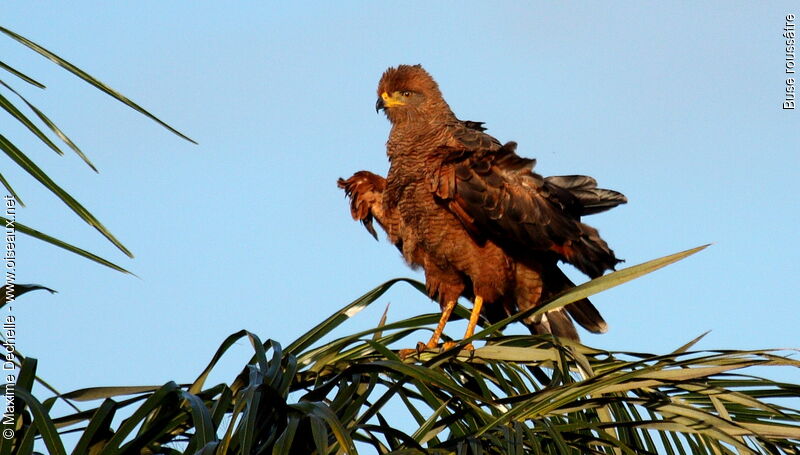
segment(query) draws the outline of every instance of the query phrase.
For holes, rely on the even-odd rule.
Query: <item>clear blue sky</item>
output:
[[[798,11],[796,2],[596,3],[569,6],[551,2],[458,2],[276,4],[264,2],[214,2],[4,2],[1,24],[36,41],[110,84],[200,143],[193,146],[95,90],[11,40],[0,37],[3,61],[43,81],[47,91],[15,85],[77,141],[101,171],[96,176],[75,156],[58,157],[3,116],[2,130],[98,217],[137,255],[130,261],[5,158],[1,167],[28,204],[17,220],[119,262],[142,279],[120,274],[34,240],[19,239],[18,281],[44,284],[60,291],[27,295],[13,308],[19,324],[18,349],[39,359],[39,374],[62,391],[97,385],[126,385],[192,381],[227,335],[243,328],[285,344],[367,290],[393,277],[421,275],[408,269],[390,243],[374,241],[351,217],[336,179],[363,168],[384,174],[388,166],[384,151],[389,123],[374,111],[376,83],[386,66],[421,62],[438,81],[447,100],[460,118],[484,121],[496,138],[518,141],[520,154],[538,159],[537,169],[546,175],[584,173],[627,195],[630,204],[590,219],[628,266],[709,242],[715,245],[692,258],[593,298],[611,326],[608,335],[583,334],[585,343],[607,349],[666,352],[711,329],[701,348],[799,347],[798,197],[796,180],[800,169],[800,113],[780,109],[784,94],[784,16]],[[436,305],[402,284],[384,297],[393,320],[436,310]],[[242,341],[215,379],[230,382],[252,350]],[[384,305],[375,305],[344,325],[339,334],[375,326]],[[459,337],[464,327],[455,323],[449,333]]]

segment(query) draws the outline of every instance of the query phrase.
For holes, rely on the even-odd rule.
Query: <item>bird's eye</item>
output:
[[[404,91],[400,94],[402,94],[402,96],[407,97],[411,96],[411,92],[409,91]]]

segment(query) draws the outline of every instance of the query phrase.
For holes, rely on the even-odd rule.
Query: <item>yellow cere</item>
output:
[[[381,95],[382,100],[383,99],[385,107],[389,108],[404,105],[405,103],[396,97],[394,97],[390,96],[387,92],[383,92]]]

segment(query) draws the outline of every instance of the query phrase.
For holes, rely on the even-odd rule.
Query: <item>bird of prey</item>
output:
[[[376,221],[412,267],[424,269],[427,293],[441,305],[442,318],[425,348],[437,348],[443,330],[459,297],[464,297],[475,302],[464,338],[472,336],[482,311],[491,322],[538,305],[541,301],[574,285],[558,266],[559,261],[570,263],[593,279],[621,262],[594,228],[582,223],[581,216],[602,212],[628,201],[617,191],[598,188],[595,179],[581,175],[544,177],[532,171],[536,161],[518,156],[515,142],[502,143],[484,132],[483,122],[459,121],[445,101],[435,80],[419,65],[403,65],[386,69],[379,83],[376,110],[383,110],[392,125],[387,145],[390,170],[385,178],[364,170],[337,182],[350,199],[351,214],[377,238],[372,221]],[[604,333],[608,327],[598,311],[586,298],[566,306],[523,321],[534,334],[550,333],[575,340],[580,339],[571,318],[591,332]]]

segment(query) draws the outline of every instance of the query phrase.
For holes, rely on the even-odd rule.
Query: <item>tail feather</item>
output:
[[[570,318],[562,307],[555,310],[547,312],[531,320],[526,320],[526,325],[533,334],[545,334],[549,333],[558,337],[570,339],[576,341],[581,341],[577,332]]]
[[[585,329],[592,333],[604,333],[608,331],[608,325],[600,313],[588,298],[583,298],[564,307],[573,319]],[[545,278],[552,296],[570,289],[576,285],[569,279],[559,267],[554,265],[547,272]]]
[[[585,224],[580,224],[581,233],[580,238],[562,249],[560,252],[565,260],[576,267],[582,272],[592,278],[596,278],[603,275],[608,270],[615,270],[616,265],[624,260],[617,258],[606,242],[601,238],[597,230]]]
[[[556,176],[546,177],[545,181],[566,190],[580,202],[581,206],[580,216],[599,213],[610,209],[622,204],[627,203],[627,199],[623,194],[613,190],[598,188],[596,180],[592,177],[579,175],[571,175],[567,176]]]
[[[485,308],[484,314],[490,322],[495,323],[512,314],[540,306],[543,301],[551,299],[575,286],[559,267],[555,261],[544,264],[517,264],[515,280],[515,293]],[[526,318],[522,320],[532,334],[550,334],[580,342],[579,335],[574,324],[573,320],[592,333],[604,333],[607,329],[607,325],[598,311],[588,299],[582,299],[564,307]]]
[[[566,306],[566,309],[572,318],[585,329],[592,333],[606,333],[608,329],[608,325],[603,319],[596,307],[587,299],[583,299]]]

